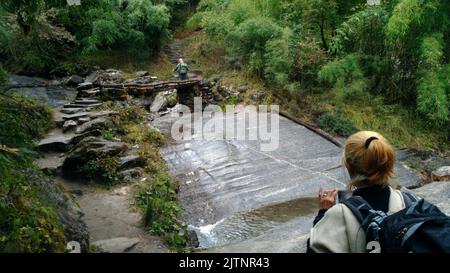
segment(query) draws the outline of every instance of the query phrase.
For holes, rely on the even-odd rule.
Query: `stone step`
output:
[[[83,104],[85,103],[70,103],[65,105],[62,107],[67,108],[80,108],[95,107],[100,106],[104,103]]]
[[[77,113],[84,110],[82,109],[84,108],[64,108],[60,110],[61,113],[69,115]]]
[[[118,237],[116,238],[106,239],[104,240],[96,241],[90,244],[98,248],[99,253],[100,252],[115,253],[123,253],[131,249],[135,246],[140,242],[139,238]]]
[[[135,155],[128,155],[130,156],[120,157],[118,161],[119,165],[119,170],[125,170],[138,167],[142,167],[145,166],[146,162],[145,158]]]
[[[102,101],[94,99],[85,98],[75,99],[75,104],[88,105],[96,104],[101,103],[102,103]]]

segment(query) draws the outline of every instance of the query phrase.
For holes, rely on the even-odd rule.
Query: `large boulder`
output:
[[[433,182],[417,189],[413,190],[418,196],[422,197],[436,205],[442,210],[445,214],[450,215],[450,182]]]
[[[37,186],[40,190],[41,194],[45,196],[47,201],[55,207],[57,211],[59,220],[63,228],[65,239],[66,237],[67,242],[74,241],[80,243],[81,251],[84,252],[89,252],[89,231],[83,219],[83,213],[70,194],[65,189],[63,185],[47,176],[45,176],[38,172],[32,171],[31,173],[27,174],[29,181]]]
[[[102,138],[96,137],[87,137],[82,140],[68,153],[67,157],[64,161],[62,168],[62,171],[65,176],[71,177],[75,177],[83,175],[82,168],[89,160],[109,156],[116,156],[120,154],[126,150],[126,145],[121,142],[114,142],[108,141]]]

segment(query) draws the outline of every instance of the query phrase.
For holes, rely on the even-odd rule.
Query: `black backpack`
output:
[[[410,193],[402,192],[405,202],[406,208],[388,216],[384,211],[375,211],[361,196],[352,196],[343,202],[353,213],[360,223],[362,228],[366,232],[367,252],[398,253],[450,253],[450,217],[441,212],[439,208],[423,199],[419,199],[414,195]]]

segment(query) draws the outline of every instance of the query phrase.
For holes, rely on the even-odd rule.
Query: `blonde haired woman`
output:
[[[384,137],[378,133],[370,131],[361,131],[349,137],[345,143],[344,154],[344,164],[351,178],[349,186],[353,196],[360,196],[376,210],[380,210],[390,214],[405,208],[405,201],[401,192],[389,186],[389,179],[394,175],[394,166],[396,158],[394,149]],[[349,208],[343,204],[335,204],[337,189],[327,191],[320,191],[319,195],[320,209],[319,213],[314,221],[314,225],[311,231],[308,247],[308,252],[320,252],[349,253],[367,252],[365,234],[357,219]]]

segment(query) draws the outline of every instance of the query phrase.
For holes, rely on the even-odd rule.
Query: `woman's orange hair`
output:
[[[368,131],[361,131],[352,135],[347,139],[344,150],[344,159],[349,169],[351,176],[350,187],[357,187],[368,184],[377,184],[387,186],[390,178],[394,176],[394,167],[396,156],[394,149],[391,145],[383,136],[376,132]]]

